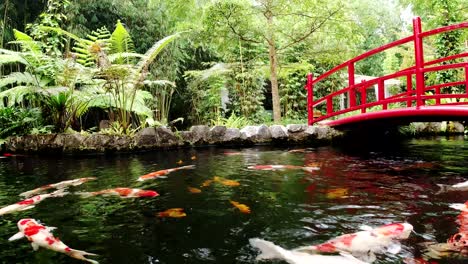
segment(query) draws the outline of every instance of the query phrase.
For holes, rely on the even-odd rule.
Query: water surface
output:
[[[93,191],[116,187],[131,187],[157,190],[161,195],[155,198],[123,199],[116,197],[93,197],[84,199],[76,195],[48,199],[29,210],[0,217],[0,263],[82,263],[65,255],[45,250],[33,251],[26,239],[8,243],[8,238],[17,232],[16,222],[22,218],[30,217],[42,221],[45,225],[58,227],[54,234],[71,247],[99,254],[95,259],[103,263],[253,263],[257,252],[248,245],[248,238],[258,237],[271,241],[286,248],[291,248],[319,243],[345,233],[356,232],[361,225],[375,226],[395,222],[408,221],[416,230],[403,245],[403,251],[396,255],[378,255],[377,263],[402,263],[405,258],[418,258],[424,248],[420,243],[425,241],[444,242],[458,230],[456,219],[458,212],[448,207],[448,203],[462,203],[468,200],[468,192],[455,192],[437,195],[437,183],[452,184],[468,180],[468,145],[464,139],[433,138],[413,140],[381,147],[313,148],[305,152],[289,153],[287,148],[255,148],[233,149],[212,148],[175,150],[106,156],[96,155],[73,157],[47,157],[46,155],[0,159],[0,205],[5,206],[19,201],[19,193],[47,184],[75,178],[95,176],[98,180],[70,189],[70,191]],[[320,171],[308,172],[300,170],[274,171],[254,171],[246,167],[258,164],[319,165]],[[196,165],[196,169],[179,171],[169,174],[167,178],[140,183],[135,181],[139,176],[153,171],[190,164]],[[183,207],[188,215],[184,218],[158,218],[156,214],[167,209]],[[215,183],[203,188],[199,186],[216,176],[239,181],[241,186],[233,187]],[[243,214],[229,203],[230,199],[250,206],[251,214]],[[468,259],[444,258],[437,263],[466,263]],[[202,189],[201,193],[189,193],[188,186]],[[241,152],[241,155],[225,155],[225,152]]]

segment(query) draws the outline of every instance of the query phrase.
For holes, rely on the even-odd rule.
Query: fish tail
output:
[[[85,261],[91,263],[95,264],[99,264],[99,262],[98,261],[86,258],[85,256],[97,256],[97,254],[95,254],[83,251],[72,249],[70,250],[72,251],[67,252],[67,256],[68,255],[73,258]]]
[[[254,239],[249,239],[249,243],[250,243],[252,247],[258,248],[261,252],[261,254],[257,256],[256,260],[278,259],[284,259],[284,256],[287,251],[271,242],[262,239],[256,238],[252,238]]]
[[[319,167],[302,167],[303,170],[309,172],[315,171],[320,169],[319,168]]]
[[[449,207],[457,210],[464,211],[466,212],[467,211],[466,206],[465,204],[459,203],[453,203],[449,205]]]
[[[441,184],[437,184],[437,185],[439,188],[439,189],[436,193],[436,195],[439,194],[447,192],[450,190],[450,185]]]

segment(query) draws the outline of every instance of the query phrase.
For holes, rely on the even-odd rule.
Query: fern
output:
[[[135,49],[133,42],[130,35],[120,21],[118,20],[114,31],[111,36],[109,41],[110,43],[110,47],[109,54],[117,54],[130,53],[134,53]],[[121,57],[116,59],[114,63],[121,64],[125,63],[129,65],[130,61],[127,56],[127,61],[123,57]]]
[[[32,84],[32,85],[36,84],[36,80],[34,76],[27,72],[13,72],[8,75],[4,76],[0,79],[0,90],[5,87],[8,86],[15,84],[19,84],[28,85]]]
[[[40,42],[37,42],[33,40],[30,36],[22,32],[15,29],[14,30],[14,34],[16,41],[17,42],[9,42],[12,43],[16,43],[21,45],[23,51],[26,51],[31,52],[37,55],[42,53],[42,50]]]
[[[30,95],[36,92],[34,88],[30,86],[17,86],[15,87],[2,92],[0,92],[0,100],[5,101],[4,99],[7,99],[7,106],[11,107],[18,103],[18,104],[22,103],[26,96]],[[0,108],[2,108],[4,104],[0,104]]]
[[[29,64],[28,63],[23,57],[18,54],[0,54],[0,66],[10,64],[20,63],[25,65]],[[1,53],[1,49],[0,51]]]

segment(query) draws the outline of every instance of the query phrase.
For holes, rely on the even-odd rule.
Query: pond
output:
[[[209,148],[172,150],[131,154],[76,156],[72,157],[20,156],[0,159],[0,205],[5,206],[20,201],[18,194],[47,184],[83,177],[94,177],[98,179],[67,190],[73,194],[58,198],[50,198],[38,204],[32,209],[0,216],[0,263],[84,263],[62,254],[43,249],[34,252],[26,238],[8,243],[8,238],[18,232],[17,221],[22,218],[34,218],[49,226],[58,227],[53,233],[70,247],[98,254],[94,259],[102,263],[253,263],[258,252],[249,245],[249,238],[260,237],[288,249],[320,243],[342,234],[357,232],[361,225],[376,226],[393,222],[408,222],[414,226],[414,233],[404,242],[399,254],[379,254],[376,263],[403,263],[403,259],[420,257],[424,249],[422,241],[444,242],[458,230],[457,219],[459,212],[447,206],[451,203],[463,203],[468,200],[468,192],[450,192],[437,194],[437,183],[452,184],[468,180],[468,143],[462,138],[433,138],[412,140],[383,146],[364,147],[350,146],[341,148],[321,147],[289,152],[294,148],[261,147],[237,149]],[[123,199],[115,196],[94,196],[85,198],[75,193],[101,190],[115,187],[131,187],[157,191],[161,196]],[[274,171],[252,170],[247,167],[260,164],[282,164],[321,167],[318,171],[290,170]],[[193,164],[197,168],[176,171],[162,177],[142,182],[135,181],[140,176],[154,171]],[[171,208],[183,208],[187,216],[178,218],[158,217],[158,213]],[[436,263],[467,263],[463,259],[448,257]],[[231,200],[250,207],[250,213],[243,212],[232,205]]]

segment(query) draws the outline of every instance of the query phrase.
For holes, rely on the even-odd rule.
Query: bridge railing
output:
[[[387,44],[364,53],[341,64],[314,79],[312,73],[308,74],[307,79],[306,88],[308,92],[307,98],[308,120],[309,125],[322,120],[355,111],[366,112],[369,107],[380,106],[382,110],[387,110],[389,104],[400,103],[406,103],[406,107],[419,107],[428,104],[440,105],[442,103],[441,99],[452,99],[449,103],[445,102],[443,104],[467,104],[467,102],[461,102],[460,98],[468,98],[468,62],[447,64],[457,59],[468,58],[468,52],[462,53],[433,60],[428,62],[424,62],[423,38],[455,30],[464,29],[468,29],[468,22],[444,27],[424,32],[422,32],[421,19],[417,17],[413,19],[413,35]],[[356,84],[355,67],[356,63],[374,55],[395,47],[413,42],[415,65],[400,71]],[[343,70],[347,70],[348,86],[340,90],[318,99],[314,100],[314,86],[333,74],[336,74]],[[425,74],[433,72],[445,71],[453,69],[464,69],[464,79],[465,80],[429,86],[425,85]],[[385,98],[385,81],[394,78],[405,78],[407,91]],[[445,88],[464,84],[466,88],[464,94],[445,94],[440,91]],[[342,97],[347,94],[348,104],[346,108],[337,110],[334,109],[334,99]],[[367,93],[367,89],[373,88],[377,84],[376,102],[368,102]],[[323,104],[326,104],[326,114],[314,110]],[[436,65],[441,63],[445,63],[442,65]],[[434,94],[427,94],[431,92]]]

